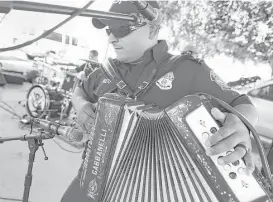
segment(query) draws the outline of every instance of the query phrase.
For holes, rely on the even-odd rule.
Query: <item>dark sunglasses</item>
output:
[[[115,36],[114,37],[118,38],[122,38],[128,35],[132,32],[136,30],[145,25],[147,24],[145,23],[138,25],[124,25],[117,28],[110,28],[110,27],[106,29],[106,32],[109,37],[111,33]]]

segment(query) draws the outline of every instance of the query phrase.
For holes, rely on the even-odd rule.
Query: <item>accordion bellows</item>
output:
[[[89,201],[104,202],[132,202],[136,201],[149,202],[230,202],[271,201],[272,197],[268,183],[256,169],[252,176],[243,176],[238,172],[244,161],[239,161],[226,167],[217,165],[217,157],[210,158],[206,155],[203,140],[205,134],[212,133],[211,128],[218,129],[210,126],[214,123],[208,112],[211,108],[210,102],[205,97],[192,95],[183,98],[164,110],[159,109],[152,105],[144,105],[143,103],[125,99],[114,94],[108,94],[99,100],[96,121],[93,129],[87,150],[80,182],[80,186]]]

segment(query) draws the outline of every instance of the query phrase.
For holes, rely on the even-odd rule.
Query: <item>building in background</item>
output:
[[[71,59],[76,59],[81,58],[88,59],[89,50],[94,49],[98,50],[100,56],[99,60],[104,59],[108,46],[107,37],[104,30],[98,30],[93,27],[91,22],[91,18],[78,16],[73,19],[56,30],[48,36],[36,42],[29,46],[22,48],[26,51],[34,53],[46,52],[51,50],[56,52],[59,56]],[[68,17],[69,16],[63,15],[29,12],[23,11],[13,10],[4,17],[2,14],[0,17],[0,47],[7,47],[24,42],[37,37],[45,31],[55,26]],[[79,8],[84,6],[87,2],[84,0],[74,0],[70,1],[62,0],[57,1],[49,0],[30,0],[30,1],[42,3],[57,4],[66,6]],[[113,0],[106,0],[104,1],[97,1],[89,7],[89,9],[98,10],[107,10]],[[5,18],[1,21],[2,16]]]

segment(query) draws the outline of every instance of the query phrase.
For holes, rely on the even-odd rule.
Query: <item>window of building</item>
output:
[[[52,40],[59,42],[62,42],[62,34],[54,32],[53,32],[44,38]]]
[[[71,44],[69,42],[69,36],[67,35],[65,35],[65,44],[69,44],[67,45]]]
[[[77,46],[78,44],[78,39],[73,37],[72,38],[72,45]]]

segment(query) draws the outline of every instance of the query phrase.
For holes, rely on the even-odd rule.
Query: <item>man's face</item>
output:
[[[90,52],[89,57],[90,60],[95,60],[96,58],[96,56],[94,56],[93,52]]]
[[[116,57],[119,61],[129,63],[129,62],[133,62],[137,60],[142,57],[144,53],[151,45],[151,40],[149,37],[150,29],[148,25],[145,25],[132,32],[124,37],[120,38],[116,38],[112,33],[109,36],[109,41],[112,45],[115,51],[116,55]]]

